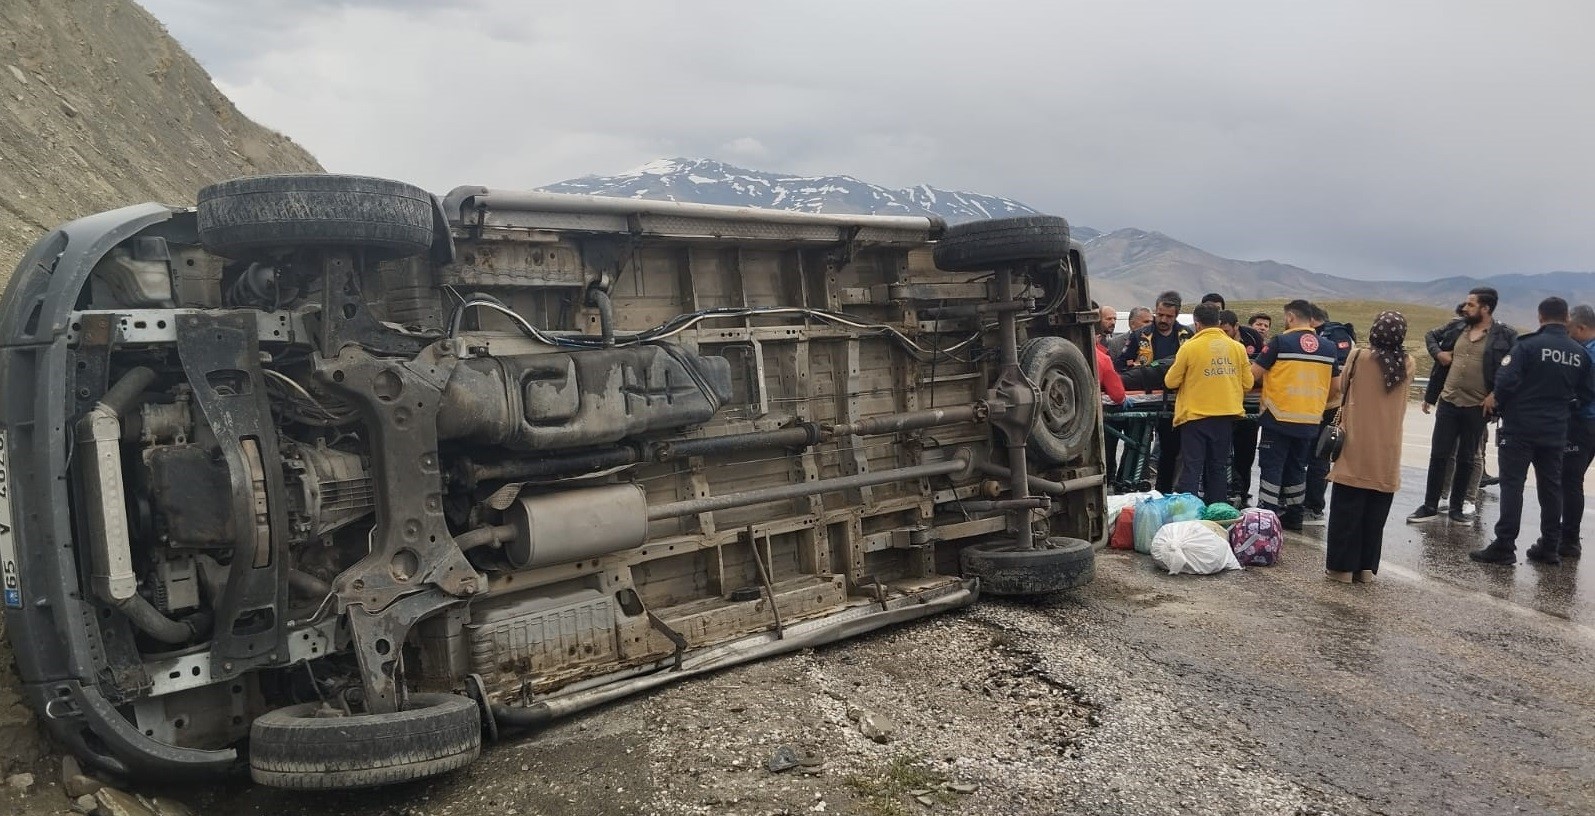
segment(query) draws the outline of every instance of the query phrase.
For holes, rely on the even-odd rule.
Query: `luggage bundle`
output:
[[[1130,549],[1153,556],[1154,560],[1171,573],[1209,574],[1245,566],[1271,566],[1277,562],[1283,546],[1283,528],[1273,511],[1251,508],[1240,511],[1224,503],[1205,506],[1196,496],[1189,494],[1162,495],[1154,492],[1128,497],[1114,518],[1108,542],[1111,549]]]
[[[1246,566],[1273,566],[1277,561],[1283,546],[1284,534],[1280,521],[1273,511],[1249,507],[1241,513],[1240,518],[1229,530],[1229,541],[1231,548],[1239,562]]]

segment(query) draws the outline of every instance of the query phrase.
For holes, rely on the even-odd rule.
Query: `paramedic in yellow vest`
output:
[[[1208,505],[1227,500],[1228,474],[1234,421],[1244,415],[1243,396],[1255,381],[1245,348],[1220,328],[1220,309],[1218,303],[1206,302],[1196,307],[1192,314],[1198,332],[1181,346],[1165,376],[1166,388],[1177,390],[1173,423],[1180,435],[1180,469],[1177,491],[1199,495]]]
[[[1278,513],[1284,529],[1300,531],[1303,525],[1307,470],[1327,402],[1338,394],[1336,348],[1313,330],[1310,321],[1314,307],[1306,300],[1294,300],[1284,306],[1285,332],[1271,339],[1251,367],[1255,378],[1261,380],[1259,461],[1260,471],[1259,507]]]

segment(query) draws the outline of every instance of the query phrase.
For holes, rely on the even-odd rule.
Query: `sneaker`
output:
[[[1302,518],[1300,513],[1291,513],[1279,517],[1279,526],[1294,533],[1301,533],[1302,523]]]
[[[1306,509],[1303,513],[1302,525],[1322,526],[1326,525],[1327,521],[1326,512],[1319,510]]]
[[[1560,565],[1561,559],[1556,550],[1538,545],[1529,548],[1526,552],[1525,555],[1528,560],[1547,565]]]
[[[1375,581],[1376,573],[1370,570],[1362,570],[1355,572],[1354,577],[1355,582],[1360,583],[1371,583]]]
[[[1463,509],[1451,509],[1448,513],[1448,517],[1452,522],[1465,523],[1472,521],[1474,517],[1466,508],[1466,503]]]
[[[1503,565],[1511,565],[1516,564],[1515,551],[1496,547],[1492,544],[1491,546],[1469,552],[1470,559],[1476,562]]]
[[[1558,555],[1563,559],[1576,559],[1581,557],[1581,544],[1577,543],[1568,544],[1564,542],[1558,549]]]
[[[1435,508],[1427,505],[1422,505],[1406,518],[1407,523],[1425,523],[1438,518],[1439,514]]]
[[[1335,571],[1331,570],[1326,572],[1326,579],[1330,581],[1346,584],[1353,583],[1354,577],[1352,572],[1346,571]]]
[[[1480,480],[1480,487],[1488,487],[1497,485],[1501,482],[1498,476],[1493,476],[1485,473]]]
[[[1462,506],[1462,513],[1467,516],[1472,517],[1477,516],[1477,505],[1475,502],[1465,501]]]

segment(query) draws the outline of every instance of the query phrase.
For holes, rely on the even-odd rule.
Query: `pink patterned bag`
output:
[[[1256,508],[1249,508],[1243,511],[1239,519],[1229,530],[1229,541],[1238,561],[1244,566],[1273,566],[1277,561],[1281,552],[1284,539],[1282,526],[1276,514],[1272,511]]]

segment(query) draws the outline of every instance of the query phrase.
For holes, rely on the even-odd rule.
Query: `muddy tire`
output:
[[[998,596],[1030,596],[1045,595],[1083,586],[1094,578],[1094,546],[1081,538],[1053,537],[1031,550],[1020,550],[1014,542],[1001,540],[973,544],[963,550],[961,556],[964,575],[980,578],[980,592]]]
[[[969,222],[948,227],[933,248],[934,265],[943,270],[957,272],[983,271],[999,267],[1058,260],[1068,256],[1070,240],[1067,220],[1054,216],[1027,216]]]
[[[1045,464],[1060,464],[1085,457],[1093,441],[1100,405],[1098,381],[1083,353],[1072,343],[1059,337],[1038,337],[1029,341],[1021,350],[1019,364],[1023,372],[1041,391],[1028,441],[1028,450]]]
[[[362,249],[376,259],[404,258],[427,251],[433,243],[435,226],[433,198],[424,190],[401,182],[369,177],[316,174],[297,174],[239,178],[201,188],[196,201],[200,241],[208,251],[230,258],[253,258],[301,248],[333,247]]]
[[[392,714],[315,717],[322,704],[312,702],[271,711],[255,720],[251,728],[249,764],[253,781],[263,785],[294,790],[327,790],[373,787],[429,777],[466,766],[477,758],[481,743],[481,724],[477,704],[469,698],[450,694],[412,694],[410,709]]]

